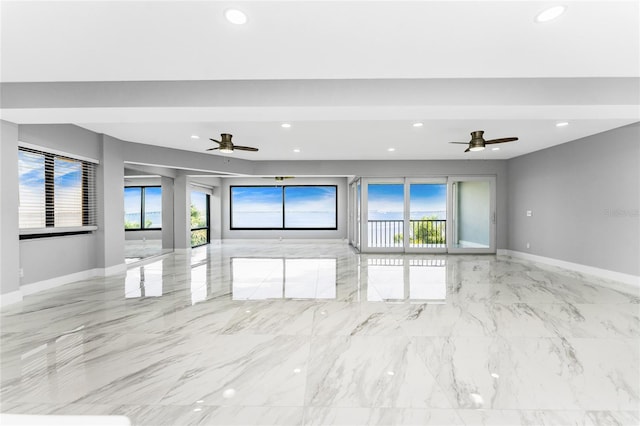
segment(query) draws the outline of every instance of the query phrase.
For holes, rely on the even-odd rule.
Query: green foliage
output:
[[[150,219],[145,219],[145,228],[147,228],[151,227],[152,223],[152,220]]]
[[[437,215],[433,215],[429,216],[425,216],[416,223],[410,223],[412,234],[409,239],[410,244],[416,245],[429,244],[446,244],[446,229],[439,221]],[[403,239],[403,234],[394,234],[394,243],[402,243]]]
[[[140,223],[139,223],[135,221],[131,221],[125,220],[125,229],[140,229]]]
[[[191,228],[193,228],[206,227],[207,225],[206,216],[203,216],[201,211],[197,209],[195,205],[191,204],[191,211],[190,215],[191,217]]]
[[[438,217],[435,215],[423,217],[420,222],[413,226],[413,234],[410,239],[411,244],[445,244],[446,240],[445,231],[445,226],[439,226]]]
[[[193,247],[205,244],[207,243],[207,230],[197,230],[191,232],[191,246]]]

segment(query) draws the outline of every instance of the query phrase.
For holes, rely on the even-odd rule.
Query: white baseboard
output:
[[[115,275],[126,272],[128,266],[124,263],[120,264],[105,268],[97,268],[93,271],[96,271],[94,276],[106,276]]]
[[[0,306],[12,304],[22,301],[24,296],[31,295],[43,291],[55,288],[60,286],[78,281],[90,279],[94,277],[108,276],[126,272],[126,265],[125,263],[105,268],[96,268],[88,270],[57,277],[28,284],[22,285],[19,290],[1,296],[2,300]]]
[[[490,246],[463,240],[459,240],[458,247],[463,248],[487,248]]]
[[[234,244],[275,244],[279,243],[294,244],[343,244],[348,245],[349,243],[348,239],[344,238],[318,239],[290,238],[269,238],[261,239],[228,238],[221,240],[225,244],[231,243]]]
[[[23,300],[23,295],[21,291],[17,290],[15,291],[3,294],[0,295],[0,307],[3,307],[20,302]]]
[[[21,285],[20,290],[24,296],[29,295],[54,288],[77,281],[89,279],[95,277],[97,275],[96,269],[88,270],[66,275],[53,278],[32,283],[29,284]]]
[[[604,269],[555,259],[512,250],[501,249],[497,250],[497,255],[503,255],[558,267],[583,274],[591,275],[596,277],[621,283],[632,288],[637,293],[640,289],[640,276],[632,275]]]

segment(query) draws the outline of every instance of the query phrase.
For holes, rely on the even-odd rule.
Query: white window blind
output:
[[[45,233],[58,232],[67,232],[71,229],[80,230],[85,227],[96,227],[95,163],[25,147],[19,147],[19,225],[21,230],[41,230]]]

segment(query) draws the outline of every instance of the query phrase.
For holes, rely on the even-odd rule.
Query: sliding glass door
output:
[[[452,218],[452,222],[447,234],[449,242],[449,253],[496,253],[496,228],[495,177],[450,177],[448,182],[449,190],[451,194],[449,208]]]
[[[352,246],[359,250],[360,250],[361,230],[361,183],[359,179],[350,184],[350,196],[349,201],[350,221],[349,226],[350,242]]]
[[[445,252],[447,247],[446,233],[447,225],[447,185],[445,179],[420,180],[416,179],[407,180],[405,187],[406,192],[407,216],[405,220],[405,251],[428,252]]]
[[[404,183],[403,179],[390,179],[382,181],[368,181],[366,187],[366,221],[367,227],[366,234],[368,251],[375,251],[394,252],[403,251],[405,230],[404,223],[405,210]]]
[[[496,218],[495,213],[495,177],[450,177],[448,178],[431,178],[362,179],[362,194],[356,190],[356,186],[352,187],[352,195],[355,199],[352,204],[354,212],[353,223],[355,228],[352,237],[362,244],[364,252],[416,252],[495,253]],[[357,230],[361,231],[362,242],[356,236]],[[362,202],[362,209],[359,208],[358,202]],[[358,224],[360,217],[363,222]]]

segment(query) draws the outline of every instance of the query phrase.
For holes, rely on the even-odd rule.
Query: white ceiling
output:
[[[128,141],[178,148],[200,152],[213,145],[206,140],[223,132],[234,134],[234,143],[259,147],[260,153],[233,153],[234,157],[259,160],[413,159],[491,159],[510,158],[640,120],[640,9],[638,1],[563,1],[568,11],[557,20],[542,24],[533,23],[536,13],[555,3],[547,1],[282,1],[219,1],[59,2],[2,1],[1,42],[2,118],[19,123],[72,123]],[[483,129],[488,139],[518,135],[520,141],[500,146],[502,150],[463,154],[464,146],[446,144],[450,140],[466,141],[470,131]],[[248,14],[248,24],[237,27],[225,21],[222,13],[231,6]],[[557,129],[556,122],[567,120],[570,125]],[[131,82],[120,85],[106,85],[94,82]],[[293,124],[289,130],[279,127],[284,121]],[[416,120],[425,123],[420,129],[411,126]]]

